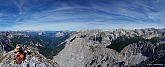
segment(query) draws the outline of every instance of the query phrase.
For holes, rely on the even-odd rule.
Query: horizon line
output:
[[[141,29],[148,29],[152,28],[157,29],[164,29],[165,27],[158,28],[152,27],[148,27],[144,28],[134,28],[130,29],[126,28],[121,28],[109,29],[98,29],[100,28],[96,29],[90,29],[78,30],[0,30],[1,32],[4,31],[32,31],[30,32],[35,31],[33,32],[38,31],[79,31],[92,30],[110,30],[123,29],[128,30]]]

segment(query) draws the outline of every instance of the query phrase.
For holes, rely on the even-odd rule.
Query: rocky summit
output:
[[[144,28],[146,29],[140,29],[128,30],[124,29],[106,30],[83,30],[65,34],[65,32],[61,32],[55,33],[53,37],[57,37],[57,40],[54,40],[52,37],[46,38],[45,35],[48,36],[45,31],[44,35],[30,36],[28,35],[29,33],[25,35],[20,34],[15,36],[15,35],[8,34],[7,32],[3,33],[1,33],[0,50],[0,67],[133,67],[144,67],[156,65],[156,64],[160,66],[160,67],[164,67],[165,59],[165,29]],[[23,64],[14,64],[13,57],[13,49],[15,45],[12,45],[18,42],[19,42],[20,38],[24,38],[27,42],[23,41],[19,43],[22,43],[28,45],[29,55],[27,53],[26,60],[21,63]],[[53,60],[49,58],[49,55],[53,56]],[[65,35],[69,36],[69,38],[62,38],[66,36]],[[34,39],[38,39],[35,42]],[[46,40],[48,39],[49,41]],[[38,45],[35,44],[37,43]]]
[[[58,64],[57,63],[47,59],[36,50],[36,48],[30,47],[29,46],[30,54],[26,56],[26,60],[25,60],[20,64],[14,64],[14,58],[13,53],[15,52],[11,51],[3,55],[0,59],[0,67],[58,67]]]

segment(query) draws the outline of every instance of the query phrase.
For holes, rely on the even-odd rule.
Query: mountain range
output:
[[[128,30],[124,29],[106,30],[92,30],[70,31],[4,31],[0,32],[0,49],[0,67],[23,67],[21,66],[28,67],[59,67],[57,66],[64,67],[126,67],[124,66],[130,67],[134,66],[145,67],[150,65],[151,66],[155,64],[159,64],[160,67],[164,67],[163,63],[165,62],[165,30],[164,28],[160,29],[150,28],[146,28],[144,29],[140,29]],[[20,65],[16,65],[12,63],[13,61],[12,55],[13,49],[14,49],[16,44],[20,44],[27,45],[29,50],[32,52],[28,56],[28,57],[25,62]]]

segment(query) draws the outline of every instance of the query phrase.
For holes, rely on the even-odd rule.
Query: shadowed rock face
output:
[[[162,47],[160,49],[160,46],[164,46],[163,44],[165,44],[164,35],[164,31],[163,29],[159,29],[147,28],[149,29],[144,29],[128,30],[120,29],[111,31],[95,30],[80,31],[74,34],[68,39],[66,40],[67,42],[64,49],[56,56],[54,57],[54,61],[57,61],[61,66],[62,67],[109,67],[114,66],[112,67],[125,66],[129,66],[138,64],[141,62],[143,62],[149,58],[154,54],[160,51],[165,49]],[[116,51],[116,50],[109,47],[108,48],[106,47],[114,43],[114,41],[120,37],[123,36],[124,36],[128,38],[128,40],[133,37],[140,37],[143,39],[137,40],[138,41],[134,42],[135,41],[127,43],[121,50],[120,52]],[[123,44],[122,43],[120,44],[114,44],[118,47]],[[158,39],[151,39],[155,37],[158,37]],[[120,40],[125,41],[124,37]]]
[[[7,34],[8,33],[3,32],[5,33],[0,33],[0,56],[1,56],[7,52],[11,50],[12,50],[9,45],[10,39]]]

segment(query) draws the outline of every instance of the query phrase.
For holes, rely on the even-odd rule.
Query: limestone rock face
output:
[[[58,64],[62,66],[60,67],[82,67],[86,66],[88,67],[101,66],[105,65],[103,66],[114,66],[116,65],[112,65],[112,64],[116,64],[115,63],[120,61],[120,58],[117,52],[113,50],[105,48],[105,46],[99,45],[94,45],[90,43],[85,42],[85,39],[79,38],[75,40],[68,45],[66,45],[65,49],[64,49],[61,51],[65,53],[60,53],[56,56],[54,58],[55,61],[59,61],[56,63],[60,63]],[[112,63],[110,64],[108,63]]]
[[[148,40],[155,37],[164,37],[164,30],[162,29],[158,29],[149,28],[145,29],[141,29],[129,30],[119,29],[110,31],[96,30],[77,31],[77,32],[70,36],[70,38],[66,40],[67,42],[64,49],[56,56],[55,55],[53,61],[57,61],[58,64],[62,67],[110,67],[129,66],[138,64],[145,61],[149,58],[154,54],[160,50],[162,50],[165,48],[160,48],[161,44],[165,44],[165,40],[163,39],[162,38],[159,42],[155,42],[153,43],[149,41]],[[122,51],[121,49],[121,52],[117,52],[116,50],[108,48],[106,47],[109,45],[115,40],[119,37],[122,37],[120,36],[125,36],[129,38],[138,36],[143,38],[147,41],[142,40],[135,43],[128,44],[128,46],[124,47]],[[159,45],[159,49],[158,47]]]
[[[57,37],[61,37],[65,35],[64,34],[63,32],[57,32],[55,36]]]
[[[127,46],[123,49],[120,53],[124,59],[122,60],[125,61],[125,65],[132,65],[136,64],[145,60],[153,54],[154,44],[153,44],[149,42],[145,42],[139,41],[138,43],[134,43]]]

